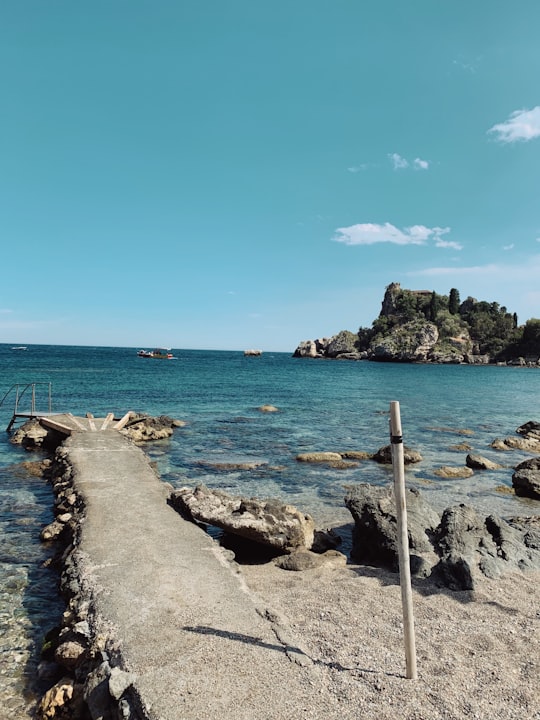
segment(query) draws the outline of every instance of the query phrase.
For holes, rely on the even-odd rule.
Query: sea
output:
[[[0,429],[5,431],[13,413],[18,386],[21,412],[30,408],[34,384],[36,410],[48,411],[49,396],[53,411],[101,417],[113,412],[118,419],[130,410],[152,415],[166,415],[185,422],[169,439],[147,445],[144,449],[157,466],[162,480],[176,487],[204,485],[238,495],[282,500],[313,516],[318,528],[340,527],[345,537],[353,519],[343,503],[347,488],[363,482],[379,485],[392,484],[392,469],[367,459],[343,470],[296,460],[299,454],[315,451],[375,451],[389,443],[389,409],[391,401],[398,401],[405,445],[420,452],[424,460],[406,470],[406,486],[418,488],[437,510],[467,502],[483,514],[495,513],[503,517],[540,514],[540,502],[516,497],[512,490],[512,469],[529,455],[520,451],[500,452],[491,448],[492,440],[515,435],[516,428],[530,420],[540,421],[540,369],[515,367],[381,363],[292,358],[292,353],[263,352],[261,356],[244,356],[243,351],[173,350],[173,360],[139,358],[137,348],[30,345],[25,351],[0,344]],[[31,474],[22,463],[42,458],[39,452],[29,452],[11,444],[9,434],[0,432],[0,704],[6,720],[25,719],[36,696],[47,686],[35,676],[45,634],[58,622],[64,607],[57,589],[57,579],[48,562],[53,551],[38,540],[41,528],[52,520],[52,490],[44,480]],[[478,471],[468,479],[444,480],[433,473],[440,465],[464,466],[467,451],[458,447],[465,442],[477,453],[504,466],[498,471]],[[256,466],[248,471],[233,468],[245,462]],[[275,406],[276,412],[261,412],[264,405]]]

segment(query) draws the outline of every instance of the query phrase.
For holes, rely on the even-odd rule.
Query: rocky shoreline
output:
[[[389,338],[379,343],[372,349],[362,350],[355,349],[352,333],[342,332],[333,336],[301,341],[293,352],[293,357],[298,358],[359,361],[415,363],[430,364],[493,365],[503,367],[540,368],[540,358],[517,357],[509,360],[494,362],[488,354],[475,354],[471,352],[434,352],[433,349],[437,343],[438,335],[434,330],[434,325],[422,327],[413,327],[405,328],[404,332],[411,332],[405,344],[404,338]]]
[[[42,541],[57,543],[58,549],[55,564],[60,575],[60,587],[66,603],[61,625],[51,630],[46,639],[38,672],[40,679],[52,684],[36,706],[35,717],[39,720],[134,719],[146,717],[129,691],[131,678],[123,669],[105,627],[95,612],[92,589],[84,581],[84,561],[78,554],[78,540],[85,513],[84,503],[74,490],[67,454],[55,433],[31,421],[12,438],[27,448],[55,449],[53,458],[42,462],[41,469],[53,488],[55,499],[55,520],[41,531]],[[499,578],[515,572],[534,571],[540,569],[540,522],[538,518],[514,518],[506,522],[494,516],[482,518],[470,507],[463,505],[448,509],[440,516],[429,507],[417,491],[407,491],[412,576],[455,591],[473,590],[483,578]],[[262,556],[270,550],[271,566],[291,571],[321,571],[347,566],[348,558],[340,550],[340,538],[331,530],[318,530],[312,518],[278,501],[261,501],[255,498],[234,498],[222,492],[200,487],[171,490],[169,503],[185,517],[205,527],[219,527],[229,539],[233,537]],[[397,536],[395,503],[392,490],[362,484],[350,489],[343,501],[353,517],[353,544],[349,559],[361,564],[395,572],[397,568]],[[149,418],[134,415],[125,433],[137,443],[169,436],[180,423],[167,417]],[[536,494],[530,496],[540,500],[540,457],[523,462],[516,470],[516,492],[529,483]],[[540,424],[532,421],[518,428],[519,438],[531,452],[540,452]],[[297,458],[299,462],[344,462],[356,459],[328,452]],[[382,448],[369,458],[388,463],[388,453]],[[411,450],[407,461],[418,462],[420,458]]]

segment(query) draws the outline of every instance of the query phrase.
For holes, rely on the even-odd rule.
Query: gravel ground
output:
[[[381,570],[357,565],[293,572],[280,569],[270,563],[263,565],[244,565],[241,570],[251,594],[276,612],[298,645],[314,662],[319,683],[320,707],[304,708],[299,717],[374,720],[460,720],[465,717],[486,720],[540,720],[540,633],[539,574],[516,574],[497,580],[479,579],[475,592],[453,592],[416,580],[413,587],[418,680],[406,679],[399,576]],[[283,678],[284,692],[287,692],[287,679]]]

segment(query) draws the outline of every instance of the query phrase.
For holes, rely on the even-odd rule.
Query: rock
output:
[[[468,454],[466,458],[466,464],[468,468],[481,470],[483,469],[494,470],[501,469],[502,466],[482,456],[473,454]]]
[[[474,475],[474,471],[469,467],[442,466],[433,470],[433,474],[443,478],[448,479],[468,478]]]
[[[516,429],[517,433],[531,439],[535,439],[540,441],[540,422],[533,421],[529,421]]]
[[[204,459],[196,461],[196,465],[218,471],[224,471],[229,472],[235,470],[253,470],[261,466],[269,464],[267,460],[257,459],[235,460],[220,461]]]
[[[130,438],[133,442],[138,443],[165,439],[171,436],[175,427],[182,426],[183,423],[167,416],[163,416],[153,417],[132,413],[132,416],[125,427],[120,430],[120,432]]]
[[[391,449],[391,445],[386,446],[382,447],[372,456],[373,460],[382,464],[392,464]],[[413,464],[422,461],[423,459],[422,455],[418,452],[406,446],[403,447],[404,455],[404,465]]]
[[[325,357],[334,358],[346,355],[356,355],[357,351],[356,343],[358,342],[358,336],[349,331],[343,330],[331,338],[325,348]]]
[[[516,495],[523,497],[528,497],[536,500],[540,500],[540,457],[536,457],[524,461],[517,466],[512,476],[512,482]]]
[[[338,462],[342,460],[341,454],[334,452],[312,452],[308,453],[303,453],[296,456],[296,460],[300,462],[321,463]]]
[[[540,454],[540,441],[533,438],[525,437],[507,437],[502,442],[506,448],[503,449],[515,449]],[[496,447],[495,446],[492,442],[492,447]],[[501,449],[498,446],[497,449]]]
[[[491,578],[495,578],[511,570],[539,569],[540,565],[540,551],[534,545],[536,541],[533,532],[526,537],[527,529],[521,529],[518,525],[512,526],[494,515],[489,516],[484,520],[470,507],[462,504],[445,510],[435,536],[435,547],[441,558],[439,563],[433,570],[434,576],[442,580],[444,584],[453,589],[462,590],[470,590],[474,588],[475,578],[481,573]],[[540,543],[540,532],[537,537]]]
[[[373,459],[374,455],[371,453],[364,451],[340,451],[340,456],[344,459],[358,460],[362,460]]]
[[[359,561],[389,567],[394,570],[398,570],[398,547],[396,506],[393,488],[376,487],[366,484],[361,484],[350,489],[345,499],[345,504],[352,514],[354,521],[352,556]],[[424,500],[419,491],[407,488],[406,495],[411,572],[416,575],[428,575],[430,567],[437,561],[428,535],[433,534],[439,523],[439,516]]]
[[[58,540],[61,536],[66,528],[66,523],[56,520],[44,527],[41,531],[40,536],[41,540],[45,542],[50,541]]]
[[[496,438],[491,442],[490,447],[497,450],[502,451],[509,451],[511,448],[507,445],[505,443],[502,439]]]
[[[372,359],[382,361],[409,362],[426,362],[439,337],[439,333],[436,324],[414,320],[405,324],[394,327],[389,334],[384,337],[372,347]]]
[[[132,685],[135,679],[135,675],[124,671],[117,667],[111,668],[111,670],[108,682],[110,695],[116,700],[119,700],[127,689]]]
[[[28,421],[16,430],[10,438],[11,444],[22,445],[26,450],[43,449],[49,451],[55,450],[64,440],[66,437],[57,431],[43,427],[38,420],[34,418]]]
[[[469,506],[461,505],[445,509],[441,519],[425,502],[417,490],[406,490],[411,573],[423,577],[431,577],[441,584],[456,590],[472,590],[479,575],[495,578],[506,572],[540,569],[540,518],[513,518],[508,523],[494,515],[482,518]],[[398,569],[397,523],[393,490],[363,484],[352,489],[344,500],[354,519],[352,558],[360,562]]]
[[[277,500],[261,500],[254,498],[233,497],[222,491],[209,489],[203,486],[193,489],[184,487],[171,494],[170,502],[177,510],[198,522],[218,527],[225,531],[283,552],[290,552],[297,548],[304,547],[310,549],[314,540],[314,521],[310,516],[302,513],[292,506],[284,504]]]
[[[317,343],[313,340],[307,340],[301,342],[293,353],[293,357],[301,357],[314,358],[318,356],[317,349]]]
[[[92,720],[116,720],[116,715],[112,708],[113,704],[111,695],[109,691],[109,678],[111,673],[111,669],[108,662],[104,661],[87,676],[84,686],[83,698],[88,706]]]
[[[69,640],[62,643],[55,649],[54,658],[56,662],[69,670],[72,670],[82,663],[87,654],[87,648],[82,644],[73,640]]]
[[[310,340],[302,341],[293,353],[293,357],[324,358],[330,358],[356,360],[366,359],[369,354],[364,351],[360,352],[356,346],[358,339],[358,335],[346,330],[342,330],[338,334],[328,338],[321,338],[314,340]]]
[[[259,406],[259,411],[265,413],[274,413],[279,411],[278,408],[272,405],[268,404],[267,404],[260,407]]]
[[[299,549],[288,555],[281,556],[274,561],[275,565],[285,570],[296,571],[302,571],[319,568],[326,566],[343,567],[347,564],[347,559],[345,555],[335,550],[329,550],[322,554],[318,554],[305,549]]]
[[[72,720],[72,718],[79,717],[82,703],[82,686],[75,683],[72,678],[64,677],[45,693],[37,707],[36,711],[36,715],[39,720]]]
[[[462,442],[464,443],[460,443],[453,445],[449,446],[449,449],[453,451],[462,452],[467,452],[471,450],[472,450],[472,446],[468,443],[466,442]]]
[[[315,530],[313,543],[311,549],[313,552],[321,554],[331,549],[336,549],[342,542],[342,537],[333,529],[331,528],[325,531],[323,530]]]
[[[516,429],[516,433],[522,437],[508,437],[503,440],[496,439],[492,442],[491,446],[496,449],[501,450],[516,449],[534,453],[540,454],[540,423],[533,421],[529,421]]]

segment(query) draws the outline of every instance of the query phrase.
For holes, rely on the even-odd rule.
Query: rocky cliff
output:
[[[380,361],[484,364],[491,363],[540,366],[540,320],[531,320],[521,327],[517,326],[517,316],[495,303],[480,302],[470,297],[460,304],[458,290],[452,289],[447,297],[428,290],[403,290],[399,283],[391,283],[386,289],[379,315],[370,328],[360,328],[357,334],[345,329],[330,337],[302,341],[294,352],[294,357],[324,358]]]

